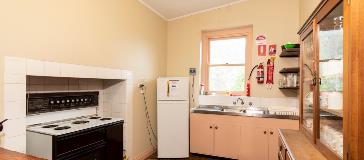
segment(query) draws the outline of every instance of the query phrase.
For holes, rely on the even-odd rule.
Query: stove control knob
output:
[[[68,103],[71,101],[68,99],[65,101]]]
[[[61,102],[62,104],[65,103],[65,100],[62,100]]]
[[[50,104],[54,104],[54,101],[52,100],[51,99]]]
[[[58,104],[61,102],[58,100],[55,102]]]

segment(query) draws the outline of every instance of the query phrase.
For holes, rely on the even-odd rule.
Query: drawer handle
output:
[[[270,134],[273,135],[275,133],[271,131]]]
[[[262,132],[265,134],[267,134],[267,131]]]
[[[215,125],[215,129],[218,129],[217,125],[216,127]]]
[[[212,129],[212,126],[208,127],[211,129]]]

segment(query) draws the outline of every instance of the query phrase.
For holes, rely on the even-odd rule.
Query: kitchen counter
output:
[[[285,129],[280,129],[279,131],[279,135],[282,142],[287,149],[287,152],[293,160],[326,160],[326,159],[312,144],[309,140],[301,131]]]
[[[12,151],[7,150],[2,148],[0,148],[0,160],[44,160],[40,158],[38,158],[24,154]]]
[[[232,112],[221,111],[209,110],[205,110],[191,109],[191,113],[209,114],[223,115],[236,116],[254,117],[261,118],[268,118],[283,119],[298,120],[299,118],[299,116],[295,115],[286,115],[268,114],[256,114],[250,113]]]

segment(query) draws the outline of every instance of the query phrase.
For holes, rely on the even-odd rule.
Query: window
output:
[[[203,45],[202,50],[202,83],[206,85],[206,90],[209,92],[221,93],[228,92],[244,92],[245,88],[246,68],[248,65],[246,60],[250,59],[251,43],[252,39],[251,35],[252,31],[251,27],[243,27],[245,28],[240,28],[216,31],[203,32],[203,37],[202,41]]]

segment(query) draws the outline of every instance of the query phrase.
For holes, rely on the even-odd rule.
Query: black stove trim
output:
[[[27,93],[26,96],[26,115],[41,114],[39,113],[53,112],[57,111],[77,109],[82,108],[95,107],[99,105],[99,91],[90,91],[88,92],[60,92],[38,93]],[[80,101],[86,98],[87,99],[91,99],[86,102],[82,101],[83,102]],[[68,100],[73,101],[72,102],[64,102]],[[78,101],[74,101],[71,100],[76,100],[77,99],[81,99]],[[57,101],[60,101],[60,103],[56,104]],[[53,101],[55,103],[50,103]]]
[[[108,133],[108,128],[117,127],[121,129],[120,135],[123,140],[123,128],[124,120],[119,120],[121,121],[117,121],[101,125],[94,127],[65,134],[56,136],[52,136],[52,156],[54,160],[72,159],[72,157],[76,157],[81,154],[84,154],[88,152],[92,152],[92,150],[101,148],[105,147],[105,154],[106,152],[104,159],[109,160],[113,160],[113,155],[115,154],[114,152],[108,153],[107,150],[111,150],[109,143],[112,143],[113,140],[109,138],[109,135],[114,135],[114,133]],[[106,141],[99,141],[89,146],[86,146],[77,150],[71,152],[67,154],[57,155],[59,156],[56,155],[57,151],[57,146],[55,142],[58,141],[65,139],[69,139],[70,138],[75,137],[86,134],[91,131],[95,131],[97,130],[105,130],[106,132]],[[124,151],[123,145],[123,141],[121,147],[122,152],[123,151]]]

